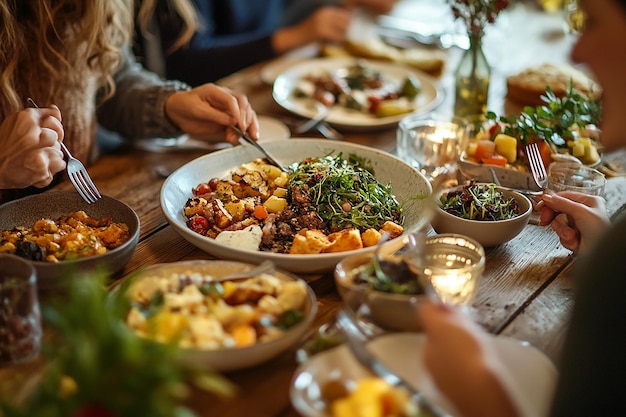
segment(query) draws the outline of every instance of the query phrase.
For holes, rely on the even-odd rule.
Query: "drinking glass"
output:
[[[400,121],[397,129],[396,144],[398,156],[407,163],[420,170],[427,178],[432,179],[441,174],[451,171],[455,166],[460,154],[466,148],[468,139],[467,125],[464,119],[449,115],[434,113],[423,115],[411,115],[404,118]]]
[[[584,29],[586,18],[586,16],[583,10],[578,3],[578,0],[565,0],[564,5],[564,11],[566,26],[566,31],[573,34],[580,34]]]
[[[604,174],[597,170],[587,166],[574,162],[552,162],[548,168],[548,188],[556,192],[563,191],[575,191],[591,195],[600,196],[604,196],[604,192],[606,181]]]
[[[413,269],[430,283],[440,301],[447,305],[458,307],[462,310],[469,311],[475,299],[485,265],[485,254],[483,246],[471,238],[459,234],[445,233],[422,238],[412,264]]]
[[[25,260],[11,255],[0,254],[0,366],[15,365],[29,361],[37,357],[40,351],[42,331],[40,317],[40,309],[36,284],[36,274],[33,266]]]

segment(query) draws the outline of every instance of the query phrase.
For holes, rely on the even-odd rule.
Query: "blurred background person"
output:
[[[215,81],[236,71],[254,64],[316,42],[341,42],[345,40],[355,7],[362,7],[374,13],[387,13],[392,9],[397,0],[324,0],[164,0],[142,0],[143,11],[137,13],[138,29],[135,53],[148,68],[168,78],[181,80],[193,85]]]
[[[132,40],[134,10],[128,0],[40,0],[36,1],[0,0],[0,128],[0,201],[37,191],[26,186],[44,187],[52,182],[53,176],[64,168],[57,140],[63,140],[73,155],[87,164],[99,155],[96,137],[98,124],[121,135],[125,139],[177,136],[184,132],[209,141],[226,141],[235,144],[240,136],[229,126],[236,125],[258,139],[258,123],[254,112],[245,97],[213,84],[205,84],[194,89],[179,81],[165,81],[135,62],[130,46]],[[33,98],[40,108],[25,110],[27,97]],[[13,168],[20,160],[26,169],[18,172]]]
[[[623,320],[626,310],[623,295],[626,291],[626,239],[626,216],[610,224],[601,198],[563,192],[543,195],[541,213],[543,225],[551,224],[564,246],[578,252],[580,257],[576,262],[576,290],[573,312],[559,363],[559,377],[550,417],[590,417],[626,415],[622,394],[626,389],[626,325]],[[505,390],[498,375],[501,366],[493,353],[483,330],[455,310],[439,305],[427,304],[419,311],[427,336],[424,360],[437,386],[455,405],[464,417],[520,416],[520,407]],[[606,152],[626,147],[623,125],[623,117],[626,107],[626,0],[578,0],[586,16],[585,27],[571,53],[573,60],[586,63],[603,88],[601,141]]]

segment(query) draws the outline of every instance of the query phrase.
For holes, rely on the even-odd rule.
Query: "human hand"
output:
[[[488,339],[487,334],[466,315],[455,309],[439,304],[427,302],[420,307],[419,312],[426,336],[426,343],[424,349],[424,362],[439,390],[451,401],[464,417],[517,416],[518,412],[507,392],[497,377],[497,370],[502,366]]]
[[[245,95],[240,94],[214,84],[205,84],[187,91],[180,91],[172,93],[165,101],[165,111],[170,120],[188,134],[214,142],[225,141],[235,145],[239,143],[240,135],[230,127],[236,125],[243,131],[249,133],[252,138],[258,139],[259,127],[256,115]]]
[[[66,165],[59,143],[64,137],[64,129],[61,122],[62,118],[60,110],[54,105],[49,108],[28,108],[13,114],[6,118],[0,125],[0,189],[17,189],[32,186],[43,188],[51,183],[55,174],[65,169]]]
[[[589,249],[607,228],[609,224],[605,201],[602,197],[594,196],[572,191],[566,191],[555,193],[547,189],[536,207],[540,214],[540,225],[550,225],[559,237],[561,244],[574,252],[583,252]]]
[[[284,53],[290,50],[315,42],[331,42],[335,43],[345,41],[352,16],[352,13],[344,8],[328,6],[317,9],[313,14],[303,21],[293,26],[277,30],[272,37],[272,42],[274,50],[279,54]]]

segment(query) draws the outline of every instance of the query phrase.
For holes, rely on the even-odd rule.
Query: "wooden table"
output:
[[[559,348],[572,305],[573,284],[570,271],[575,259],[569,251],[563,248],[550,228],[528,225],[519,236],[506,244],[486,250],[486,268],[475,304],[476,320],[492,333],[528,341],[554,360],[558,357]],[[121,148],[116,152],[105,155],[88,170],[101,192],[127,202],[138,214],[141,221],[141,237],[135,253],[124,272],[128,274],[140,268],[157,263],[196,259],[212,259],[209,255],[197,249],[182,238],[166,221],[159,206],[159,191],[164,179],[155,172],[156,165],[174,169],[199,156],[202,152],[189,151],[163,154]],[[296,363],[292,350],[268,363],[252,369],[226,374],[239,388],[239,395],[231,400],[217,400],[201,392],[194,396],[192,404],[200,416],[245,417],[254,416],[293,417],[298,415],[289,403],[289,387]],[[503,84],[505,75],[544,58],[556,45],[533,32],[527,37],[517,34],[516,39],[526,39],[534,53],[525,48],[510,57],[505,66],[495,63],[491,106],[498,112],[505,107]],[[274,102],[271,96],[271,87],[261,82],[260,72],[265,64],[260,64],[241,71],[221,83],[245,92],[258,113],[284,119],[293,117]],[[341,304],[330,272],[322,275],[304,276],[318,297],[319,309],[315,327],[331,321]],[[395,145],[395,128],[371,132],[345,132],[346,140],[393,152]],[[611,213],[618,211],[625,201],[626,179],[609,179],[606,195]],[[446,71],[439,81],[449,96],[453,59],[459,54],[451,51]],[[557,46],[565,47],[571,42],[563,36]],[[445,111],[451,109],[452,102],[448,98],[442,105]],[[0,379],[10,375],[11,368],[0,371]],[[535,13],[530,7],[515,13]],[[58,188],[71,189],[70,183],[63,183]],[[517,19],[521,14],[514,14],[508,19]],[[559,60],[568,55],[562,51]],[[502,54],[502,47],[494,51]]]

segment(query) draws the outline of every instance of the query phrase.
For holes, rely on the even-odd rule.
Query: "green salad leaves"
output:
[[[393,221],[402,224],[401,206],[392,193],[391,186],[379,183],[373,175],[373,169],[367,161],[353,154],[344,159],[341,153],[335,156],[309,158],[293,167],[293,171],[290,175],[290,187],[298,186],[311,200],[311,205],[323,221],[330,226],[331,230],[341,230],[351,226],[363,231],[369,228],[379,229],[385,221]]]

